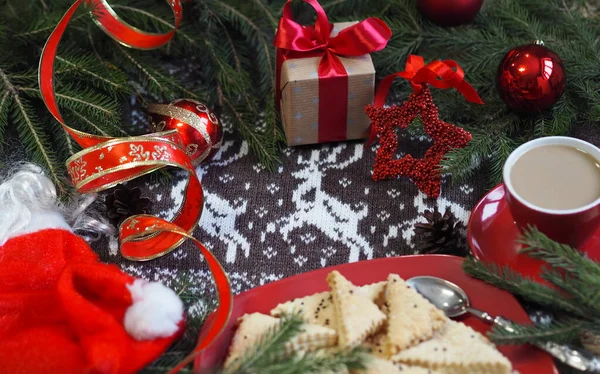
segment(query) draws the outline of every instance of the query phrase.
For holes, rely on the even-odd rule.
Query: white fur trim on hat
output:
[[[59,211],[57,203],[56,189],[52,183],[42,172],[40,168],[32,165],[26,165],[0,185],[0,247],[9,239],[18,236],[49,228],[71,229]]]
[[[127,285],[132,297],[133,303],[126,311],[124,319],[124,326],[129,335],[138,341],[169,337],[176,333],[180,327],[179,324],[183,318],[184,307],[182,302],[175,292],[169,288],[157,282],[147,282],[140,279],[136,279],[133,284]]]

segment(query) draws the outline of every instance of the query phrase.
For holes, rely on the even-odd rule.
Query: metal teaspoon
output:
[[[499,326],[509,331],[513,331],[511,321],[499,316],[494,317],[487,313],[470,307],[469,299],[465,291],[453,283],[437,277],[429,276],[418,276],[407,280],[408,284],[439,309],[443,311],[450,318],[457,317],[468,313],[490,324]],[[545,351],[566,365],[582,371],[589,372],[600,373],[600,358],[588,351],[569,346],[548,342],[535,344],[539,348]]]

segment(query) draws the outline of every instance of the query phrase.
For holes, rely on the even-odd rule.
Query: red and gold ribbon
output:
[[[369,18],[343,30],[335,37],[330,37],[332,26],[329,22],[325,12],[317,0],[303,0],[315,9],[317,16],[315,26],[302,26],[293,20],[291,9],[291,0],[287,0],[282,13],[274,43],[277,48],[276,75],[276,106],[279,107],[281,95],[281,68],[284,61],[291,58],[301,58],[321,56],[318,68],[319,87],[318,136],[319,142],[325,142],[345,140],[346,136],[348,97],[348,76],[339,56],[359,56],[378,51],[384,48],[392,34],[385,22],[377,18]]]
[[[415,55],[409,55],[405,67],[405,71],[391,74],[383,78],[379,84],[375,95],[374,102],[374,106],[383,106],[393,81],[398,77],[406,79],[409,81],[415,93],[420,93],[424,85],[430,85],[437,88],[442,89],[456,88],[463,96],[468,101],[479,104],[483,104],[483,102],[474,88],[464,80],[464,70],[453,60],[437,60],[425,65],[423,57]],[[371,144],[375,140],[376,132],[372,126],[367,144]]]
[[[154,216],[140,215],[129,217],[119,227],[120,248],[123,256],[131,260],[144,261],[159,257],[172,251],[188,239],[194,242],[207,262],[217,289],[219,306],[215,313],[215,321],[199,341],[195,350],[172,371],[178,371],[192,361],[195,356],[214,341],[222,331],[230,317],[233,298],[228,278],[218,259],[191,234],[198,224],[203,208],[203,194],[201,185],[191,161],[183,149],[180,135],[175,131],[125,138],[113,138],[84,133],[68,126],[59,111],[54,90],[54,64],[59,43],[73,15],[82,3],[91,7],[94,21],[111,37],[125,46],[140,49],[153,49],[164,45],[171,40],[180,24],[182,15],[180,0],[169,0],[175,19],[175,29],[166,33],[150,33],[139,30],[120,19],[105,0],[76,0],[60,21],[48,39],[41,56],[39,70],[39,85],[43,99],[49,111],[70,135],[82,146],[83,150],[67,160],[68,172],[77,190],[82,193],[101,191],[167,166],[177,167],[187,171],[189,175],[183,203],[172,222]]]

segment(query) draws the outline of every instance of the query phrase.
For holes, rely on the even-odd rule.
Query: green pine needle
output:
[[[527,278],[525,278],[508,267],[502,267],[495,264],[489,264],[478,261],[472,258],[467,258],[464,262],[463,267],[466,273],[470,275],[523,298],[528,301],[542,306],[577,315],[582,317],[586,317],[586,313],[581,310],[581,306],[574,302],[568,296],[562,295],[554,289]]]
[[[570,343],[578,339],[582,331],[586,324],[580,320],[572,319],[568,319],[564,321],[554,320],[550,326],[522,325],[516,324],[512,324],[510,331],[501,327],[495,326],[488,335],[493,342],[500,345],[511,344],[509,345],[532,344],[542,344],[549,341],[562,344],[566,343]]]
[[[345,368],[349,370],[363,369],[367,357],[364,351],[359,348],[334,352],[328,352],[324,350],[319,350],[312,352],[288,355],[285,351],[285,344],[302,331],[303,321],[299,315],[289,315],[282,318],[279,325],[267,331],[258,341],[255,346],[220,372],[220,374],[299,374],[337,372]]]
[[[583,274],[596,277],[600,283],[600,265],[594,261],[586,257],[580,252],[573,248],[567,245],[558,243],[552,240],[542,233],[535,227],[529,227],[525,232],[523,238],[519,241],[526,246],[522,251],[531,257],[545,261],[552,266],[575,276],[579,276]]]
[[[226,369],[221,373],[226,374],[239,374],[255,372],[256,368],[268,368],[272,362],[282,359],[285,355],[285,344],[300,332],[303,324],[302,318],[296,314],[282,318],[278,326],[270,329],[258,340],[253,349],[251,349],[242,356],[236,360]]]
[[[537,326],[513,324],[511,330],[495,327],[489,336],[496,344],[514,344],[554,342],[578,344],[581,333],[585,330],[597,331],[600,324],[600,266],[571,247],[553,241],[534,227],[529,227],[519,241],[526,246],[521,252],[543,261],[548,265],[542,271],[542,277],[554,287],[547,286],[523,277],[507,267],[500,267],[494,264],[486,264],[471,258],[466,259],[463,266],[466,273],[523,298],[524,300],[557,312],[550,325]]]

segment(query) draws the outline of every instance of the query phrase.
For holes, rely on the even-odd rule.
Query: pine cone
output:
[[[106,196],[105,202],[106,206],[107,216],[111,224],[118,228],[119,224],[132,215],[149,213],[148,212],[151,208],[151,202],[149,198],[141,197],[141,192],[140,188],[136,187],[130,189],[124,185],[120,185],[115,188],[112,194]]]
[[[466,248],[459,243],[460,234],[459,229],[464,226],[460,222],[456,223],[456,218],[452,213],[449,206],[442,217],[436,205],[433,212],[426,210],[424,216],[427,222],[415,224],[414,230],[417,238],[417,247],[419,253],[440,253],[464,256],[467,254]]]

